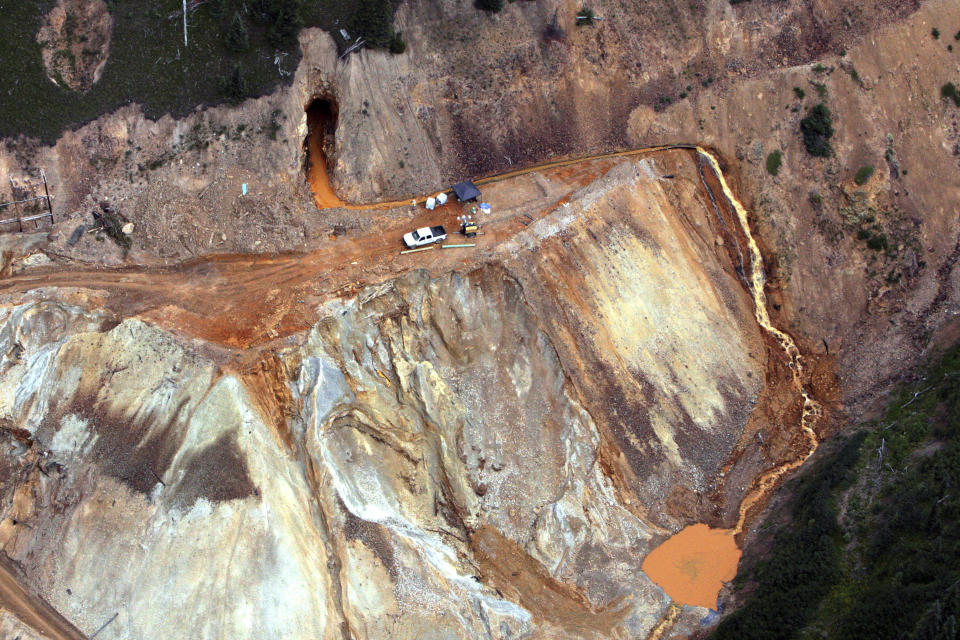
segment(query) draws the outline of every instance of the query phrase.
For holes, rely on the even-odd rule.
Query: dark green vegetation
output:
[[[806,117],[800,121],[800,126],[806,151],[815,157],[827,157],[833,152],[829,140],[834,135],[831,113],[824,103],[820,103],[810,109]]]
[[[858,170],[854,178],[854,182],[858,185],[863,186],[868,182],[875,172],[875,168],[870,165],[865,165]]]
[[[579,10],[577,14],[577,20],[575,21],[577,26],[583,26],[595,24],[595,14],[592,9],[584,7]]]
[[[482,10],[495,13],[501,11],[504,5],[504,0],[474,0],[475,7]]]
[[[341,25],[357,25],[350,37],[367,36],[367,29],[377,33],[367,39],[371,46],[402,50],[405,46],[392,29],[393,4],[387,0],[210,0],[188,13],[189,47],[183,47],[183,25],[180,0],[107,0],[114,23],[110,54],[100,80],[84,95],[54,84],[47,78],[36,37],[44,15],[55,5],[54,0],[0,0],[4,27],[0,45],[0,63],[9,93],[0,102],[0,136],[15,136],[21,133],[52,143],[67,126],[81,124],[130,102],[141,103],[147,116],[155,119],[167,113],[182,116],[199,106],[266,94],[281,82],[290,80],[300,55],[296,37],[303,26],[319,26],[329,30],[340,47],[346,44],[337,31]],[[240,83],[234,77],[239,67]],[[385,30],[387,38],[377,37]]]
[[[402,53],[406,46],[399,34],[393,31],[393,13],[394,7],[391,0],[353,0],[357,8],[351,23],[353,32],[352,37],[359,36],[376,48],[387,48],[396,53]]]
[[[779,150],[775,150],[768,155],[766,161],[766,168],[769,173],[774,176],[778,175],[779,170],[782,163],[782,152]]]
[[[931,36],[935,39],[939,39],[940,35],[939,29],[935,28],[934,27],[931,31]]]
[[[954,83],[949,82],[941,87],[941,98],[952,100],[956,106],[960,107],[960,92]]]
[[[914,382],[894,393],[881,421],[863,425],[853,437],[826,445],[832,450],[789,486],[791,497],[777,518],[786,521],[774,535],[770,556],[736,579],[738,584],[755,583],[757,587],[745,605],[722,622],[712,636],[717,639],[761,639],[928,640],[957,638],[960,613],[960,348],[955,347]]]
[[[793,91],[798,100],[803,100],[805,97],[805,90],[800,87],[795,87],[794,86]]]

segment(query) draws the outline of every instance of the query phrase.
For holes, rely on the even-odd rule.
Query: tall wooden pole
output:
[[[44,185],[46,200],[48,207],[48,211],[50,216],[51,224],[53,224],[54,220],[52,211],[52,207],[49,193],[47,183],[43,169],[41,169],[41,175]]]

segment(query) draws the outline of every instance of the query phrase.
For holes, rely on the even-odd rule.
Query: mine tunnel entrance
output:
[[[313,195],[316,206],[321,209],[342,206],[343,202],[337,196],[333,190],[329,180],[326,150],[333,148],[337,123],[337,106],[335,101],[327,98],[316,98],[306,108],[308,131],[305,145],[307,153],[305,170]]]

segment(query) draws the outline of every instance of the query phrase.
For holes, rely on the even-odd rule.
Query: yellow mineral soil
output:
[[[733,530],[725,529],[713,529],[704,524],[696,524],[685,528],[652,551],[643,562],[642,569],[655,582],[676,602],[688,605],[716,609],[718,595],[722,585],[735,577],[741,552],[736,543]]]

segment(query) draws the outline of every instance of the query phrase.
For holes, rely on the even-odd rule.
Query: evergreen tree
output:
[[[225,90],[226,95],[236,102],[242,100],[247,94],[247,87],[244,75],[240,65],[236,64],[226,85]]]
[[[800,123],[804,144],[809,154],[819,157],[827,157],[833,152],[829,140],[835,134],[832,126],[831,113],[825,104],[821,103],[810,109],[806,117]]]
[[[242,52],[249,49],[249,35],[245,20],[239,12],[236,12],[228,30],[226,40],[226,44],[228,49],[235,52]]]
[[[274,4],[275,14],[273,18],[273,23],[267,33],[267,38],[271,45],[277,48],[283,48],[294,43],[303,23],[300,13],[300,6],[298,0],[277,0]]]
[[[390,0],[359,0],[356,12],[353,21],[353,31],[371,46],[377,48],[385,48],[389,46],[393,33],[393,7]]]

